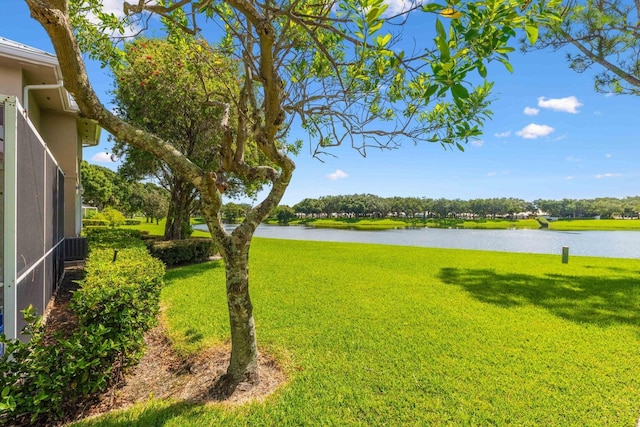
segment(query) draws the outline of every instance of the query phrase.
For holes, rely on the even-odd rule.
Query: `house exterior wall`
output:
[[[71,115],[45,110],[41,110],[33,95],[35,91],[29,91],[29,109],[27,113],[30,119],[44,140],[65,174],[65,237],[78,237],[81,231],[81,218],[79,212],[81,204],[79,191],[80,185],[79,163],[81,158],[81,148],[78,141],[76,118]],[[26,81],[21,68],[0,65],[0,94],[14,96],[24,105],[23,87],[31,82]]]
[[[81,205],[77,203],[79,194],[80,182],[79,164],[81,152],[79,148],[76,119],[71,115],[47,111],[41,111],[39,132],[54,157],[65,174],[65,222],[64,229],[65,237],[78,237],[82,228],[78,226]]]
[[[0,93],[5,95],[18,97],[21,101],[22,95],[22,88],[23,84],[22,73],[20,69],[11,67],[4,66],[0,64],[0,76],[2,76],[0,79]]]

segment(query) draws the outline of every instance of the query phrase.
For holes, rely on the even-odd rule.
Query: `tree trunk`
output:
[[[246,380],[252,383],[258,383],[258,353],[254,321],[252,312],[253,308],[249,294],[249,254],[250,240],[238,245],[233,245],[229,248],[225,248],[224,253],[226,273],[226,287],[232,345],[231,357],[226,376],[228,381],[234,386],[240,382]]]
[[[163,240],[178,240],[190,237],[185,234],[189,226],[190,215],[191,195],[193,191],[193,186],[176,177],[174,180],[171,191],[169,209],[167,215]]]

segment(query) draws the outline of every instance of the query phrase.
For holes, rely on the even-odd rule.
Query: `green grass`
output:
[[[403,228],[410,226],[410,224],[403,220],[387,219],[317,219],[305,224],[306,225],[318,228],[347,229],[351,229],[365,231],[386,230],[390,229]]]
[[[640,230],[640,220],[603,219],[598,220],[594,219],[578,219],[574,220],[561,220],[549,222],[549,228],[553,230],[565,231],[608,230],[625,230],[627,231]]]
[[[148,232],[152,236],[163,236],[166,222],[166,219],[160,220],[158,224],[154,222],[147,223],[144,218],[135,218],[141,220],[141,223],[137,225],[124,225],[120,228],[140,229],[139,230]],[[210,237],[211,235],[207,232],[199,230],[194,229],[191,237]],[[202,221],[192,220],[192,224],[199,224],[203,223]]]
[[[540,224],[534,219],[527,219],[525,220],[486,220],[466,221],[462,224],[462,228],[469,229],[511,229],[515,228],[520,229],[536,229],[540,228]]]
[[[635,426],[640,406],[640,260],[572,257],[569,264],[562,264],[559,256],[336,243],[255,239],[251,251],[252,294],[259,346],[280,358],[291,381],[265,402],[233,408],[155,400],[81,425],[91,426],[387,426],[491,425],[506,426]],[[220,262],[169,270],[162,297],[165,321],[180,352],[192,353],[228,339],[228,323],[224,293],[224,268]]]

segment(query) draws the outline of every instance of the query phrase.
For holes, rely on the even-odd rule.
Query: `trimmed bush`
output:
[[[161,260],[168,267],[204,262],[217,252],[213,241],[209,238],[204,238],[200,239],[194,238],[190,239],[169,241],[148,241],[149,252],[155,257]]]
[[[108,207],[104,208],[101,214],[108,220],[111,227],[117,227],[124,224],[126,219],[123,213],[113,208]]]
[[[108,227],[110,223],[107,219],[102,219],[84,218],[82,221],[82,225],[86,228],[91,227]]]
[[[130,247],[146,247],[141,239],[142,235],[141,230],[131,229],[123,229],[101,228],[91,228],[86,230],[85,234],[88,240],[90,250],[109,248],[117,250]]]
[[[0,425],[45,425],[59,420],[75,410],[78,401],[97,395],[122,374],[123,369],[136,363],[142,355],[144,332],[156,324],[159,307],[159,297],[164,275],[164,265],[158,260],[151,257],[141,241],[132,237],[134,230],[96,230],[91,230],[89,241],[92,248],[85,267],[86,275],[79,290],[72,296],[71,307],[78,319],[77,328],[66,336],[56,333],[51,337],[45,336],[45,330],[32,308],[24,311],[27,326],[23,332],[32,338],[28,343],[0,338],[5,345],[5,352],[0,358]],[[109,240],[115,245],[137,242],[130,247],[121,247],[114,258],[114,246],[107,245]]]
[[[141,220],[137,219],[125,219],[124,225],[137,225],[141,224]]]

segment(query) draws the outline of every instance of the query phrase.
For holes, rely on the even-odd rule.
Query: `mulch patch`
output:
[[[69,415],[65,422],[77,421],[84,418],[96,416],[113,410],[126,408],[136,403],[151,399],[167,399],[197,403],[216,402],[229,405],[236,405],[264,399],[285,383],[287,378],[275,359],[265,354],[259,355],[258,383],[240,383],[229,397],[218,391],[230,357],[230,346],[223,345],[208,349],[189,357],[183,357],[175,351],[166,335],[164,328],[160,325],[147,333],[145,338],[146,352],[138,364],[119,376],[112,386],[100,396],[81,402],[73,413]],[[69,307],[72,292],[78,288],[76,281],[84,278],[84,272],[80,266],[65,269],[65,277],[53,300],[48,312],[46,324],[46,333],[50,338],[55,331],[69,334],[76,328],[77,320]]]

